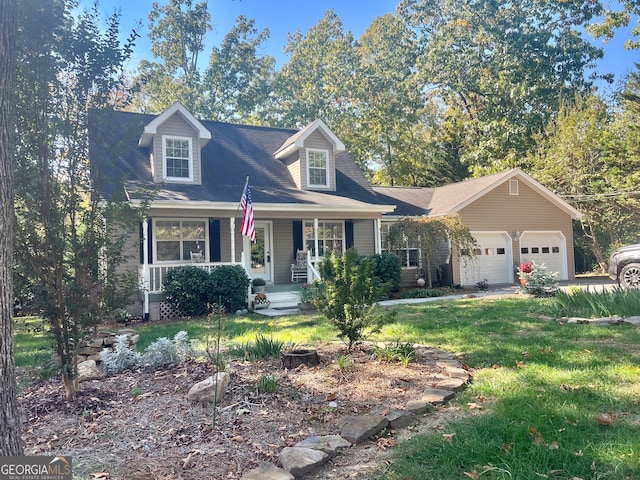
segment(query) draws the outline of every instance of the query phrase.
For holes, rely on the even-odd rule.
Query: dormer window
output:
[[[328,150],[308,149],[307,152],[307,169],[308,187],[312,188],[314,187],[329,188],[329,154]]]
[[[188,137],[181,137],[163,136],[163,175],[165,180],[182,181],[193,181],[193,160],[192,139]]]

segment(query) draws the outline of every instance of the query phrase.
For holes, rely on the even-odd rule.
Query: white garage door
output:
[[[529,262],[534,261],[535,263],[544,264],[549,272],[558,272],[558,279],[565,280],[568,278],[568,274],[566,252],[566,241],[564,236],[560,231],[550,232],[527,232],[521,233],[520,242],[520,256],[522,262]]]
[[[493,232],[489,233],[471,232],[478,244],[475,251],[475,256],[472,260],[467,259],[463,259],[460,266],[461,270],[461,285],[474,285],[482,280],[487,279],[490,286],[497,284],[513,283],[514,279],[512,255],[510,238],[506,232]]]

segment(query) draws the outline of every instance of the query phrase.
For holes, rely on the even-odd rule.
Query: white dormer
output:
[[[190,183],[201,184],[201,150],[211,138],[211,133],[180,103],[176,102],[146,126],[137,144],[142,147],[151,147],[150,161],[155,182],[184,183]]]
[[[322,120],[318,119],[288,139],[283,144],[274,154],[275,158],[283,161],[288,167],[298,187],[302,189],[315,190],[335,190],[335,162],[336,154],[345,150],[344,145]]]

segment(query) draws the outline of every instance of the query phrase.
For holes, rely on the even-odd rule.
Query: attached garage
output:
[[[521,262],[534,262],[540,264],[544,264],[549,272],[558,272],[558,279],[563,280],[568,280],[566,239],[562,231],[525,231],[520,235],[519,242],[520,254]]]
[[[460,263],[460,283],[463,285],[473,285],[485,279],[488,281],[489,285],[513,283],[514,274],[513,269],[513,255],[511,247],[512,244],[511,239],[507,232],[471,232],[477,242],[475,250],[475,255],[473,259],[463,259]]]

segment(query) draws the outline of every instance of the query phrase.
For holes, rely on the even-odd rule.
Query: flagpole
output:
[[[242,195],[236,210],[235,216],[233,217],[237,218],[237,214],[239,210],[242,201],[242,197],[246,194],[246,190],[249,182],[249,176],[247,176],[246,179],[244,187],[242,191]]]

